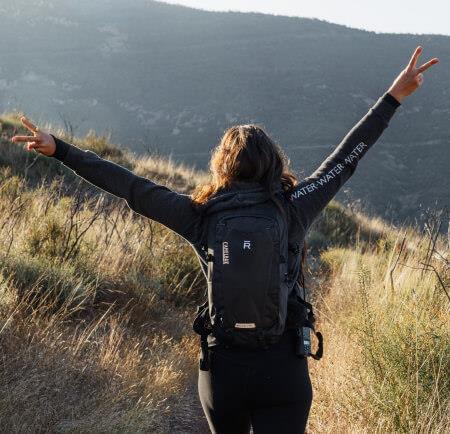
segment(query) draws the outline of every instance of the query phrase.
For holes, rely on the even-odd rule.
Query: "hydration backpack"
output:
[[[284,213],[279,209],[285,205],[282,190],[275,192],[276,203],[264,188],[257,188],[222,194],[210,200],[204,212],[206,219],[203,249],[207,266],[207,301],[199,307],[197,316],[194,322],[194,330],[201,335],[202,353],[201,369],[207,370],[207,337],[210,333],[223,345],[250,349],[267,348],[272,344],[278,342],[286,327],[288,309],[296,318],[290,318],[290,323],[303,325],[309,319],[306,305],[298,301],[295,275],[289,272],[298,264],[298,253],[289,242],[287,208]]]

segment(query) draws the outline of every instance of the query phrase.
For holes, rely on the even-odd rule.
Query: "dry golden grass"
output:
[[[194,257],[182,240],[158,225],[147,222],[117,204],[98,213],[98,202],[89,209],[87,201],[73,214],[73,198],[60,198],[44,188],[30,192],[22,191],[15,199],[10,195],[0,203],[4,208],[22,203],[25,210],[14,222],[14,212],[2,212],[0,226],[3,230],[1,238],[0,341],[3,356],[0,362],[0,384],[4,392],[0,398],[0,424],[3,432],[46,431],[91,432],[170,432],[170,424],[176,423],[178,401],[194,378],[198,348],[190,322],[201,287]],[[198,424],[195,404],[190,418],[185,424]],[[156,261],[153,256],[167,255],[173,261]],[[161,236],[167,240],[164,253],[160,252]],[[186,260],[180,262],[176,259],[181,252],[186,252]],[[88,228],[80,240],[69,233],[81,233]]]
[[[132,213],[125,204],[105,194],[96,194],[57,161],[32,155],[7,140],[20,126],[13,116],[1,117],[0,158],[0,366],[0,432],[115,432],[196,433],[207,432],[195,393],[198,341],[190,327],[195,305],[202,300],[204,283],[194,252],[181,238],[156,223]],[[320,363],[310,362],[315,395],[308,432],[434,432],[449,432],[449,334],[448,313],[449,302],[437,277],[448,287],[448,248],[440,237],[430,251],[430,236],[419,235],[414,228],[392,228],[383,221],[352,213],[333,201],[317,223],[309,239],[317,258],[311,279],[315,282],[316,308],[326,340],[325,357]],[[84,138],[73,138],[75,143],[127,167],[142,176],[149,177],[187,194],[199,183],[208,180],[208,175],[161,157],[136,158],[132,153],[110,144],[107,138],[90,133]],[[416,270],[425,263],[428,271]]]
[[[193,336],[175,339],[164,332],[174,326],[171,318],[162,318],[160,330],[145,329],[139,333],[133,332],[133,327],[128,327],[130,315],[106,312],[99,317],[74,321],[69,319],[71,312],[63,306],[49,318],[44,319],[38,314],[27,313],[27,303],[16,303],[9,307],[3,306],[3,314],[6,319],[1,336],[3,355],[0,379],[3,391],[0,400],[0,419],[3,432],[34,432],[38,431],[91,432],[170,432],[169,414],[176,413],[177,397],[183,394],[188,380],[194,375],[194,361],[197,351]],[[188,322],[185,313],[169,310],[171,315],[177,315],[180,326],[187,326]],[[9,293],[4,289],[2,296]]]
[[[330,274],[317,290],[320,324],[326,340],[326,355],[320,364],[311,363],[315,395],[310,424],[311,432],[381,432],[427,432],[444,433],[450,431],[450,347],[449,299],[439,279],[447,287],[450,280],[448,273],[448,247],[441,238],[433,256],[428,258],[429,237],[409,234],[415,249],[400,249],[405,233],[399,233],[395,243],[388,250],[381,242],[370,249],[335,248],[323,252],[321,258]]]
[[[0,169],[0,348],[2,356],[0,365],[0,432],[172,432],[175,428],[195,432],[203,425],[198,404],[190,398],[197,365],[198,341],[191,328],[192,316],[203,292],[202,277],[193,251],[181,238],[156,223],[132,213],[124,203],[102,194],[92,196],[83,183],[67,192],[66,179],[72,175],[50,160],[41,157],[29,168],[27,179],[22,174],[32,162],[24,150],[9,143],[8,138],[19,125],[8,119],[3,125],[2,147],[6,149]],[[134,170],[138,164],[141,172],[161,170],[159,180],[169,185],[196,178],[184,166],[179,168],[171,162],[137,161],[132,154],[107,144],[106,139],[90,133],[86,138],[75,140],[79,144]],[[42,183],[44,171],[53,182]],[[179,178],[173,175],[172,170],[180,173]]]

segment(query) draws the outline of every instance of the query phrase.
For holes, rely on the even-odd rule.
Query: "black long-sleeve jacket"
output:
[[[191,244],[200,260],[203,271],[206,277],[206,264],[202,261],[203,255],[200,244],[204,221],[198,208],[188,194],[181,194],[138,175],[115,163],[101,158],[95,153],[89,150],[82,150],[55,137],[56,150],[53,156],[90,183],[114,195],[126,200],[130,208],[138,213],[161,223],[180,235]],[[359,161],[380,136],[388,124],[400,103],[387,92],[370,109],[365,116],[354,126],[335,149],[311,175],[300,182],[290,193],[300,224],[296,234],[302,243],[311,224],[354,172]],[[249,187],[255,187],[250,182]]]

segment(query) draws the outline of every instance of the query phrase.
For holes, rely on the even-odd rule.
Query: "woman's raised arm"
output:
[[[423,72],[438,61],[437,57],[432,59],[421,66],[416,68],[417,60],[423,48],[417,47],[405,69],[400,73],[386,93],[370,108],[368,112],[349,132],[335,149],[315,171],[292,190],[291,197],[297,208],[305,229],[309,228],[313,221],[337,193],[344,184],[353,174],[359,161],[373,144],[378,140],[403,99],[415,91],[423,82]]]
[[[14,136],[11,141],[18,142],[26,142],[28,150],[35,150],[44,155],[56,158],[85,180],[105,191],[126,200],[131,209],[138,213],[161,223],[179,234],[191,243],[196,243],[199,232],[200,214],[193,204],[190,196],[178,193],[164,186],[143,177],[136,175],[129,170],[113,162],[103,159],[90,150],[83,150],[39,129],[23,116],[21,120],[25,127],[32,132],[34,136]]]

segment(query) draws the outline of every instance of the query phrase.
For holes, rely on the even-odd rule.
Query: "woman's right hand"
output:
[[[37,127],[24,116],[20,119],[22,123],[33,135],[31,136],[18,135],[11,138],[11,140],[16,143],[19,142],[26,142],[27,144],[25,148],[29,151],[34,150],[46,156],[51,156],[55,153],[56,149],[56,144],[53,137],[49,134],[41,130]]]

